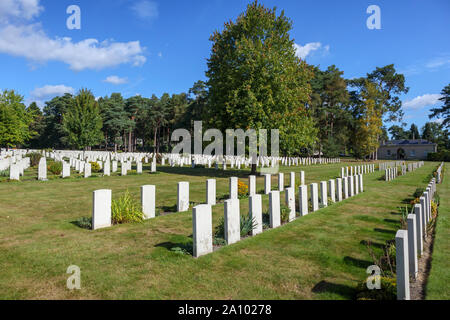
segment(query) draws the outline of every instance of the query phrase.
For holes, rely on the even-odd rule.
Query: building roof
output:
[[[435,145],[435,143],[433,143],[427,140],[421,139],[402,139],[400,140],[394,140],[384,141],[381,145],[381,146],[394,145]]]

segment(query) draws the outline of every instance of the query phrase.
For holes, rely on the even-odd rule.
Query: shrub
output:
[[[356,290],[357,291],[356,298],[358,300],[396,300],[397,294],[396,279],[389,277],[380,277],[380,283],[381,289],[368,289],[366,280],[358,284]]]
[[[442,151],[435,153],[428,153],[427,158],[428,161],[439,161],[450,162],[450,150],[444,150],[446,151]]]
[[[280,215],[281,221],[282,223],[286,223],[290,221],[289,220],[290,208],[289,207],[285,205],[281,205],[280,208]]]
[[[431,209],[432,217],[435,218],[436,218],[437,214],[437,210],[438,212],[437,207],[438,207],[436,202],[433,199],[431,202]]]
[[[75,224],[81,228],[88,229],[92,229],[92,218],[90,217],[81,217],[75,221]]]
[[[240,237],[244,237],[250,234],[250,233],[256,226],[256,222],[254,218],[251,218],[250,214],[246,215],[247,216],[241,215],[240,218]],[[214,234],[214,244],[217,245],[222,245],[227,243],[224,241],[225,237],[225,222],[224,217],[221,217],[218,224],[215,229]]]
[[[0,173],[0,177],[9,177],[10,175],[10,169],[5,169],[7,170],[1,170]]]
[[[57,162],[51,161],[47,166],[48,171],[49,171],[55,175],[60,175],[62,171],[62,162]]]
[[[247,196],[248,194],[248,187],[245,183],[240,180],[238,180],[238,198],[243,198]]]
[[[251,217],[249,213],[248,215],[245,216],[241,215],[240,220],[240,233],[241,237],[244,237],[250,234],[252,230],[256,228],[256,219]]]
[[[419,198],[424,193],[425,189],[423,188],[417,188],[413,195],[414,198]]]
[[[133,199],[127,190],[123,196],[116,200],[113,200],[111,205],[112,217],[112,224],[120,224],[132,222],[143,222],[144,219],[142,210],[141,210],[137,201]]]
[[[434,200],[438,207],[440,204],[440,197],[438,193],[436,192],[434,196]]]
[[[37,152],[34,152],[30,153],[26,156],[30,158],[30,164],[33,168],[34,167],[38,165],[41,158],[42,158],[42,154]]]
[[[101,171],[100,166],[97,162],[90,162],[91,166],[91,170],[93,173],[97,173]]]

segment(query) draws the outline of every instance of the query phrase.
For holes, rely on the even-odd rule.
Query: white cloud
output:
[[[403,107],[407,109],[420,109],[428,106],[432,106],[440,102],[439,100],[442,96],[439,94],[424,94],[424,95],[416,97],[414,99],[403,102]]]
[[[96,39],[86,39],[75,43],[71,38],[51,37],[46,33],[40,23],[25,22],[38,16],[43,9],[38,0],[0,0],[0,53],[23,57],[33,62],[42,63],[50,61],[58,61],[68,64],[72,70],[77,71],[88,69],[98,70],[123,64],[130,64],[134,66],[140,66],[146,62],[146,58],[143,54],[144,50],[139,41],[117,42],[105,40],[101,42]]]
[[[128,82],[128,79],[126,78],[121,78],[115,75],[111,76],[108,76],[103,82],[109,83],[117,85],[122,84],[124,84]]]
[[[75,89],[71,87],[63,85],[46,85],[44,86],[36,89],[32,91],[30,95],[31,97],[36,99],[40,99],[64,95],[66,93],[74,94],[75,93]]]
[[[44,8],[39,4],[40,0],[0,0],[0,22],[4,23],[10,21],[11,19],[20,20],[30,20],[36,16],[38,16]]]
[[[153,1],[143,0],[144,1],[139,1],[132,6],[131,8],[132,10],[139,18],[144,19],[150,19],[157,18],[159,14],[158,8],[158,4],[157,3]]]
[[[50,39],[42,29],[40,24],[17,26],[9,25],[0,30],[0,52],[16,56],[24,57],[30,60],[42,63],[49,61],[60,61],[69,65],[72,70],[79,71],[86,69],[94,69],[99,70],[108,67],[116,66],[120,64],[127,63],[137,66],[144,64],[147,59],[142,55],[143,49],[140,45],[139,41],[134,41],[125,43],[104,41],[100,42],[95,39],[87,39],[77,42],[72,42],[71,38],[60,38]]]
[[[324,54],[328,53],[330,48],[330,46],[328,45],[324,46],[319,42],[311,42],[313,43],[308,43],[303,46],[302,46],[298,44],[294,44],[294,49],[295,47],[297,57],[301,58],[303,60],[309,55],[313,53],[315,51],[322,50]]]
[[[425,65],[427,68],[432,69],[448,65],[450,65],[450,57],[439,57],[431,60]]]

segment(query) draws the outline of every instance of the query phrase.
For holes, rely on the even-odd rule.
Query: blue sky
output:
[[[214,30],[221,29],[228,19],[234,20],[250,1],[230,0],[183,1],[179,0],[154,1],[146,0],[98,0],[94,1],[76,0],[0,0],[0,89],[16,89],[28,101],[38,101],[39,104],[65,92],[75,92],[84,87],[90,88],[97,97],[120,91],[125,97],[139,94],[146,96],[185,92],[198,80],[205,80],[206,60],[209,56],[211,45],[209,38]],[[346,78],[360,77],[380,66],[394,63],[398,71],[404,73],[411,92],[401,98],[404,102],[405,122],[418,124],[420,128],[428,120],[429,108],[441,104],[437,100],[441,91],[450,81],[450,0],[369,1],[357,0],[335,1],[314,0],[280,1],[265,0],[260,3],[283,11],[293,22],[292,36],[297,44],[298,54],[311,64],[318,65],[323,69],[332,64],[343,70]],[[369,5],[378,5],[381,10],[381,30],[369,30],[365,24],[369,16],[366,12]],[[66,9],[71,5],[78,5],[81,11],[81,30],[68,30]]]

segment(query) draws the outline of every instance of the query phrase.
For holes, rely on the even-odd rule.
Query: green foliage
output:
[[[75,221],[75,223],[78,227],[86,229],[92,229],[92,218],[90,217],[81,217]]]
[[[183,255],[193,255],[193,243],[191,242],[188,243],[179,245],[171,248],[170,250],[175,253]]]
[[[357,291],[356,298],[358,300],[397,300],[397,293],[396,278],[386,277],[380,277],[380,289],[368,289],[366,279],[358,284],[356,290]]]
[[[280,148],[290,154],[300,151],[301,146],[315,139],[312,122],[305,119],[309,116],[305,108],[311,90],[309,82],[313,73],[307,64],[296,56],[294,41],[289,34],[293,24],[283,13],[277,15],[276,10],[268,9],[255,1],[247,6],[246,11],[240,15],[235,22],[227,22],[222,32],[216,31],[209,39],[213,42],[211,55],[208,61],[208,107],[202,115],[208,126],[224,131],[229,128],[280,129]],[[292,141],[293,137],[297,143],[283,144]],[[301,124],[297,124],[299,120],[303,120]]]
[[[23,103],[23,97],[15,93],[14,90],[5,90],[0,93],[0,146],[13,147],[19,144],[23,144],[32,137],[36,133],[29,128],[33,121],[33,113],[28,111]]]
[[[415,198],[419,198],[424,193],[425,189],[423,188],[417,188],[414,193],[413,196]]]
[[[282,223],[286,223],[290,221],[289,220],[290,208],[289,207],[285,205],[281,205],[280,208],[280,215],[281,221]]]
[[[60,175],[62,171],[62,162],[49,161],[48,165],[47,163],[47,168],[49,172],[53,173],[55,175]]]
[[[95,162],[90,162],[91,166],[91,171],[95,173],[97,173],[101,171],[99,163]]]
[[[448,84],[441,92],[442,97],[439,100],[443,102],[443,106],[431,109],[430,119],[434,118],[443,119],[442,126],[448,128],[446,129],[450,129],[450,84]]]
[[[28,154],[27,153],[27,157],[31,158],[30,159],[30,164],[33,168],[34,167],[38,165],[41,158],[42,158],[42,154],[38,152],[33,152]]]
[[[63,124],[62,128],[67,135],[67,142],[70,146],[81,149],[98,144],[102,140],[103,136],[101,129],[102,127],[102,121],[98,104],[90,90],[82,89],[75,98],[73,107],[67,110],[63,117]]]
[[[252,230],[256,227],[256,220],[251,218],[250,214],[246,215],[247,216],[241,215],[240,218],[240,233],[241,237],[244,237],[250,234]],[[214,243],[218,245],[222,244],[222,239],[225,239],[225,222],[224,217],[221,217],[214,231]]]
[[[443,151],[435,153],[428,153],[427,158],[428,161],[439,161],[450,162],[450,150],[446,150],[444,151]]]
[[[7,170],[1,170],[0,173],[0,177],[8,177],[9,179],[10,173],[10,169],[5,169]]]
[[[244,237],[250,234],[252,230],[256,228],[256,219],[251,217],[249,213],[248,215],[241,215],[240,220],[240,233],[241,237]]]
[[[113,200],[111,206],[112,216],[112,220],[113,224],[120,224],[132,222],[143,222],[144,220],[143,213],[137,201],[132,198],[128,190],[127,190],[123,196],[116,200]]]

